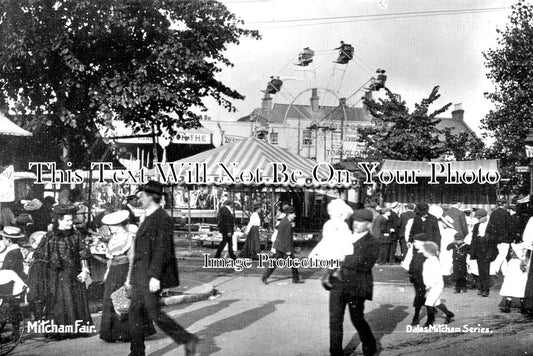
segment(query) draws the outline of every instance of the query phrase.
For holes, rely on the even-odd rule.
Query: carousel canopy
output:
[[[318,166],[316,179],[312,179],[312,172],[317,164],[312,160],[302,157],[287,150],[254,137],[249,138],[206,151],[187,158],[166,164],[162,164],[159,169],[155,168],[148,171],[148,176],[152,176],[165,183],[183,185],[191,184],[208,185],[255,185],[278,186],[332,186],[322,181],[327,179],[329,174],[329,167],[324,164]],[[277,163],[278,168],[285,164],[285,173],[290,176],[291,172],[300,171],[294,175],[294,181],[283,180],[283,175],[278,172],[278,181],[274,183],[274,170]],[[172,165],[177,176],[185,178],[177,182],[171,176],[171,169]],[[240,172],[244,172],[243,179],[232,180],[239,177]],[[258,175],[262,176],[260,181]],[[229,177],[229,172],[233,178]],[[204,177],[208,181],[203,181]],[[253,175],[254,179],[250,179]]]
[[[32,136],[32,133],[29,132],[23,129],[17,125],[7,118],[4,114],[0,112],[0,135],[17,136]]]

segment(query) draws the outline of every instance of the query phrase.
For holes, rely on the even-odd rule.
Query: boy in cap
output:
[[[467,266],[466,259],[468,254],[470,250],[470,246],[463,241],[465,237],[461,232],[457,232],[454,236],[454,241],[447,246],[447,250],[453,250],[453,272],[456,284],[454,293],[466,292],[467,290],[466,278]]]

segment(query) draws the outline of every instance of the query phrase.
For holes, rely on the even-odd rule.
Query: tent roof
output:
[[[4,114],[0,112],[0,135],[19,136],[32,136],[32,133],[29,132],[23,129],[17,125],[7,118]]]
[[[233,185],[240,185],[297,186],[321,186],[326,185],[316,181],[305,181],[305,178],[311,178],[313,169],[317,165],[314,161],[292,153],[287,150],[271,144],[254,137],[249,137],[239,141],[200,153],[196,155],[160,166],[167,177],[159,176],[160,180],[170,184]],[[302,173],[296,183],[283,181],[273,182],[274,170],[274,162],[286,164],[286,174],[298,170]],[[246,179],[242,182],[232,181],[223,166],[234,176],[242,172],[252,172],[255,176],[258,169],[263,179],[250,182],[247,178],[249,174],[245,174]],[[177,182],[166,174],[170,172],[170,164],[174,167],[176,174],[185,179]],[[318,170],[319,180],[327,177],[328,170],[325,165],[321,165]],[[205,172],[208,182],[199,182],[198,179],[203,177],[203,163],[206,167]],[[156,176],[157,169],[151,169],[146,173],[150,176]],[[200,164],[199,177],[196,176],[196,163]]]
[[[380,172],[387,171],[412,170],[421,172],[416,175],[422,177],[427,177],[431,176],[431,167],[428,161],[412,161],[390,160],[384,160]],[[472,160],[470,161],[461,161],[441,162],[443,163],[451,163],[451,170],[460,172],[472,170],[476,171],[481,168],[486,171],[491,170],[498,171],[498,160]],[[437,172],[437,176],[442,176],[438,170]]]

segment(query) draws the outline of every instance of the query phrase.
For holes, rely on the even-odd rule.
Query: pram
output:
[[[25,304],[25,298],[27,287],[24,281],[12,270],[0,270],[0,355],[6,355],[10,352],[21,342],[24,331],[24,319],[23,308]]]

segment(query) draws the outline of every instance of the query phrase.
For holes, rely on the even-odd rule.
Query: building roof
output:
[[[265,120],[272,123],[283,123],[285,118],[290,119],[307,119],[311,120],[313,116],[310,105],[294,105],[275,103],[271,112],[261,109],[256,109],[250,114],[237,120],[240,121],[252,121],[252,118],[257,119],[260,121]],[[371,117],[366,113],[365,109],[357,107],[346,107],[346,120],[350,122],[371,122]],[[321,106],[318,116],[319,120],[327,115],[326,121],[341,121],[343,114],[343,110],[337,106]]]
[[[263,109],[259,108],[254,109],[250,114],[240,118],[236,121],[243,122],[247,122],[254,121],[264,123],[272,123],[283,124],[286,116],[289,119],[303,119],[312,120],[312,113],[310,105],[294,105],[275,103],[271,111],[267,111]],[[463,119],[448,117],[438,117],[442,121],[436,126],[440,129],[451,128],[456,134],[465,133],[475,134],[473,130],[469,127]],[[372,117],[364,108],[358,107],[346,107],[346,121],[349,123],[356,123],[367,124],[371,123]],[[319,120],[328,114],[326,120],[329,122],[341,121],[343,112],[338,106],[322,106],[320,114],[318,116]]]

